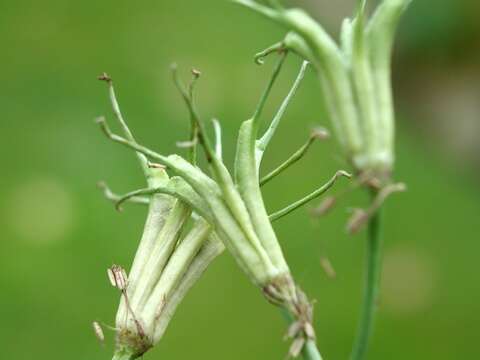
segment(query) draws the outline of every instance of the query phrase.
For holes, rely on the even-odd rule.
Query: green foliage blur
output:
[[[186,80],[192,66],[203,72],[198,88],[198,103],[204,119],[219,118],[224,129],[224,149],[229,165],[233,157],[237,128],[252,112],[272,69],[271,58],[262,68],[253,63],[253,53],[281,39],[283,30],[226,0],[130,1],[62,1],[0,0],[0,159],[2,164],[0,194],[0,358],[97,360],[111,357],[114,333],[105,328],[107,343],[103,348],[94,336],[91,324],[94,320],[113,325],[119,294],[107,283],[106,268],[114,263],[130,265],[141,231],[146,210],[132,204],[119,214],[94,186],[98,180],[106,180],[116,192],[123,192],[144,186],[133,153],[105,140],[92,120],[102,114],[113,120],[105,85],[95,79],[104,70],[113,77],[123,112],[139,140],[163,153],[177,152],[174,142],[187,139],[188,115],[170,79],[169,64],[176,61]],[[395,88],[398,113],[397,179],[408,183],[409,191],[389,199],[385,227],[385,264],[378,320],[368,359],[480,359],[477,325],[480,321],[480,290],[477,265],[480,248],[479,121],[478,101],[480,8],[474,1],[416,0],[401,25],[395,60]],[[215,262],[179,308],[161,344],[144,359],[283,359],[289,345],[281,340],[286,327],[280,315],[247,280],[227,253]],[[342,199],[335,211],[323,219],[311,219],[306,208],[274,224],[297,281],[316,302],[315,326],[325,359],[347,359],[357,324],[363,273],[364,234],[348,237],[344,226],[352,208],[365,206],[365,195],[356,192]],[[303,161],[266,186],[265,195],[269,209],[275,210],[309,192],[345,165],[334,140],[316,145]],[[322,94],[311,71],[289,110],[268,153],[264,171],[270,170],[304,142],[312,126],[330,126],[323,110]],[[298,1],[337,34],[340,18],[351,13],[354,1],[311,1]],[[263,118],[268,121],[295,77],[301,61],[291,55]],[[327,256],[336,270],[336,279],[328,278],[319,263]],[[342,180],[333,192],[340,192],[347,184]]]

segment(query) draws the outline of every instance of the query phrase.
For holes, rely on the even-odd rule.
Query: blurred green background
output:
[[[198,99],[204,118],[219,117],[224,128],[224,145],[227,159],[231,164],[238,125],[250,115],[270,72],[272,61],[260,68],[251,61],[254,53],[283,37],[282,30],[263,19],[224,0],[134,1],[62,1],[0,0],[0,143],[1,175],[0,198],[0,358],[101,360],[111,357],[113,333],[107,330],[107,346],[99,345],[90,326],[93,319],[112,325],[119,295],[108,284],[105,269],[113,263],[129,265],[143,226],[145,210],[131,205],[118,214],[94,186],[103,178],[119,193],[143,186],[142,177],[132,153],[105,140],[92,120],[103,113],[112,119],[105,87],[95,77],[105,70],[114,78],[125,116],[141,141],[164,153],[176,152],[175,142],[187,138],[187,113],[170,80],[169,63],[176,61],[186,77],[191,66],[202,70]],[[480,4],[474,1],[416,0],[403,20],[397,44],[394,81],[398,116],[398,157],[396,179],[407,182],[410,190],[389,200],[387,211],[384,274],[378,321],[368,359],[480,359],[477,328],[480,321],[480,290],[477,265],[480,246],[480,140],[480,55]],[[240,271],[227,253],[217,260],[179,308],[162,343],[144,359],[283,359],[288,345],[281,340],[286,327],[276,309],[268,305]],[[320,220],[312,220],[305,209],[274,224],[298,282],[316,302],[315,326],[325,359],[347,359],[356,327],[361,294],[364,235],[348,236],[344,230],[349,208],[365,205],[362,193],[345,197],[335,212]],[[324,182],[337,169],[345,166],[335,142],[317,144],[304,161],[265,188],[268,207],[274,211]],[[265,170],[271,169],[302,143],[313,125],[330,126],[323,111],[322,94],[311,71],[289,110],[266,158]],[[309,9],[335,35],[341,18],[352,13],[354,0],[294,2]],[[301,60],[290,57],[269,105],[271,115],[296,75]],[[320,257],[328,256],[338,275],[329,280],[320,266]]]

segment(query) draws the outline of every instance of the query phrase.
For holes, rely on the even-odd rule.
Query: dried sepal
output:
[[[337,202],[337,197],[333,196],[328,196],[317,206],[315,208],[311,209],[310,214],[315,217],[321,217],[327,214],[336,206]]]
[[[306,342],[306,339],[303,337],[297,337],[292,343],[289,349],[288,357],[297,358],[300,354]]]
[[[369,216],[368,211],[363,209],[355,208],[357,209],[353,209],[353,212],[347,223],[347,229],[348,233],[352,234],[356,233],[368,222]]]
[[[302,322],[297,320],[297,321],[292,322],[288,328],[287,332],[284,338],[285,340],[292,339],[298,336],[298,335],[302,330],[303,326]]]
[[[104,343],[105,339],[105,336],[102,328],[99,322],[95,321],[92,324],[92,325],[94,332],[94,333],[98,340],[102,343]]]
[[[328,277],[332,279],[336,278],[336,272],[329,258],[325,256],[322,256],[320,259],[320,264],[322,268]]]
[[[378,191],[376,195],[369,208],[365,209],[354,209],[353,213],[347,223],[347,230],[350,234],[354,234],[360,231],[368,222],[371,218],[379,209],[390,195],[398,192],[402,192],[406,191],[407,187],[404,183],[395,183],[383,187]]]

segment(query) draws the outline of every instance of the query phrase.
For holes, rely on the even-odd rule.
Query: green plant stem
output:
[[[363,302],[361,316],[350,360],[360,360],[364,359],[367,351],[369,340],[373,331],[377,301],[379,291],[382,265],[381,246],[381,230],[382,210],[380,207],[370,219],[368,225],[368,234],[366,254],[366,267]],[[372,202],[376,195],[376,192],[372,192]]]
[[[308,340],[306,343],[302,352],[303,358],[306,360],[322,360],[321,354],[320,353],[314,340]]]

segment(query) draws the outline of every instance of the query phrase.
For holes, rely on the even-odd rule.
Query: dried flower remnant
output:
[[[329,196],[324,199],[317,207],[313,208],[310,212],[312,216],[317,217],[321,217],[329,213],[335,206],[337,202],[337,198],[334,196]]]
[[[113,287],[114,287],[122,291],[126,290],[127,286],[127,276],[126,272],[121,266],[117,265],[114,265],[108,269],[107,272],[108,277]]]
[[[347,231],[353,234],[358,232],[375,214],[383,204],[388,197],[392,194],[399,192],[403,192],[407,189],[405,184],[401,183],[393,183],[385,186],[381,188],[368,209],[354,209],[353,213],[347,224]]]
[[[327,276],[332,279],[336,278],[336,272],[329,258],[324,256],[323,255],[320,259],[320,263],[322,268]]]

